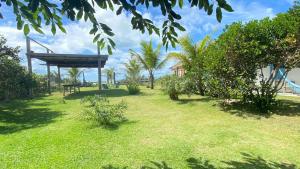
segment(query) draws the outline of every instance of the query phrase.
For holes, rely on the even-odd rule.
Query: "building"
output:
[[[181,77],[185,74],[185,68],[184,70],[183,66],[181,62],[179,62],[170,68],[174,73],[176,76]]]

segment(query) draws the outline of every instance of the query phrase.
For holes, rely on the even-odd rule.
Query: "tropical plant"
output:
[[[80,70],[77,68],[70,68],[68,71],[69,76],[73,84],[74,82],[74,84],[78,83],[78,78],[80,75]]]
[[[139,84],[140,80],[141,65],[140,65],[137,60],[138,59],[132,58],[127,62],[129,63],[125,63],[126,73],[127,88],[130,95],[131,94],[136,94],[140,92]]]
[[[143,65],[144,69],[148,71],[149,74],[150,86],[151,89],[154,89],[154,79],[155,79],[154,75],[154,71],[162,68],[167,60],[167,59],[162,60],[160,59],[161,45],[158,45],[157,48],[153,49],[152,41],[149,42],[143,41],[140,43],[142,52],[139,54],[136,52],[132,50],[130,50],[130,54],[135,58]]]
[[[194,86],[190,79],[186,77],[180,77],[173,75],[166,75],[168,76],[161,77],[159,80],[163,91],[168,94],[170,99],[173,100],[178,100],[180,94],[187,94],[189,97],[193,92],[194,94]]]
[[[199,95],[204,95],[205,93],[204,77],[205,73],[204,68],[204,59],[206,50],[208,46],[211,41],[209,36],[207,36],[201,41],[200,41],[196,44],[194,44],[190,36],[185,36],[179,39],[179,45],[181,46],[182,52],[172,52],[168,54],[168,59],[174,58],[179,60],[182,64],[186,72],[186,76],[189,76],[193,78],[189,78],[194,81],[196,87],[197,87]]]
[[[106,73],[107,79],[107,83],[109,84],[113,84],[114,78],[114,68],[108,68],[103,71]]]
[[[163,44],[167,46],[171,44],[175,46],[177,34],[176,31],[186,31],[178,22],[182,17],[174,10],[182,9],[184,5],[192,7],[194,6],[205,10],[208,15],[212,15],[214,8],[216,11],[216,19],[220,22],[222,18],[222,9],[232,12],[233,10],[226,0],[216,0],[216,2],[207,0],[195,0],[191,1],[177,0],[168,1],[150,0],[132,0],[128,1],[120,0],[93,0],[89,1],[85,0],[80,1],[68,0],[61,1],[39,0],[30,0],[26,1],[20,0],[0,0],[0,6],[6,4],[16,17],[17,22],[16,26],[19,30],[23,29],[25,35],[28,35],[31,27],[37,32],[41,33],[44,26],[50,25],[52,33],[55,34],[58,27],[62,32],[66,32],[63,26],[62,18],[65,17],[72,21],[82,20],[92,22],[91,27],[90,34],[94,35],[93,41],[97,43],[99,47],[103,48],[107,45],[107,51],[111,54],[115,44],[113,40],[108,37],[115,36],[111,28],[105,24],[100,22],[96,16],[96,11],[109,9],[116,12],[117,15],[130,13],[132,28],[140,31],[144,34],[147,30],[149,34],[155,33],[158,35],[162,35]],[[151,19],[144,18],[142,13],[139,12],[146,8],[151,8],[160,9],[162,15],[166,18],[162,26],[161,30],[155,25]],[[0,20],[4,17],[0,11]]]
[[[99,125],[107,126],[112,125],[117,122],[123,121],[126,120],[124,113],[127,108],[127,104],[123,101],[119,103],[115,104],[111,104],[109,100],[106,97],[98,95],[93,95],[95,96],[87,96],[82,99],[81,102],[83,104],[87,107],[86,108],[82,113],[84,119],[90,120],[95,122]]]

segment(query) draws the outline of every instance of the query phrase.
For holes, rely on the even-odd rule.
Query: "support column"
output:
[[[58,72],[58,82],[59,90],[61,90],[61,79],[60,68],[61,67],[57,66]]]
[[[47,63],[47,81],[48,93],[51,94],[50,80],[50,65],[51,64]]]
[[[102,86],[101,83],[102,85],[101,80],[101,59],[100,52],[100,48],[97,44],[97,50],[99,59],[98,60],[98,81],[99,91],[101,91]]]
[[[101,91],[101,86],[102,88],[101,83],[101,59],[98,59],[98,79],[99,91]]]
[[[32,66],[31,57],[30,53],[31,55],[31,50],[30,41],[29,37],[26,37],[26,41],[27,53],[26,52],[28,65],[28,70],[30,77],[31,79],[32,77]],[[33,93],[32,89],[30,86],[28,91],[29,97],[32,97]]]

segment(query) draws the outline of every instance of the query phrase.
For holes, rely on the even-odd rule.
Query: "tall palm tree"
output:
[[[190,36],[185,36],[179,39],[179,45],[181,46],[182,52],[173,52],[169,53],[167,57],[168,59],[173,58],[178,59],[182,64],[186,71],[187,75],[191,75],[193,80],[195,80],[196,86],[198,90],[199,94],[204,95],[205,88],[204,87],[203,79],[204,71],[203,72],[204,65],[204,61],[205,53],[209,43],[211,42],[211,40],[209,36],[207,36],[202,40],[195,44],[192,40]]]
[[[141,66],[138,62],[137,59],[133,58],[132,58],[127,62],[129,63],[125,63],[126,73],[127,73],[126,78],[131,81],[131,80],[137,82],[138,82],[140,78]]]
[[[72,68],[68,70],[68,75],[69,73],[70,78],[74,84],[76,84],[78,80],[78,78],[80,74],[80,70],[77,68]]]
[[[161,69],[165,63],[167,59],[161,60],[160,57],[160,53],[161,45],[158,45],[156,49],[154,49],[151,41],[149,42],[143,41],[140,43],[141,47],[141,54],[139,54],[136,52],[132,50],[130,50],[130,54],[134,57],[138,59],[146,70],[147,70],[149,74],[150,86],[152,90],[154,87],[154,71],[158,69]]]

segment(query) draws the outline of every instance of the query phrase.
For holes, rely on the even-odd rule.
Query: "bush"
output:
[[[137,83],[130,82],[127,84],[127,88],[130,95],[134,95],[139,93],[140,91],[139,84]]]
[[[178,96],[181,94],[186,94],[190,96],[192,94],[196,91],[195,86],[191,80],[189,78],[185,77],[179,77],[172,75],[170,76],[166,76],[161,78],[160,81],[163,91],[165,91],[169,96],[171,100],[178,100],[179,98]]]
[[[116,122],[120,122],[126,120],[124,113],[127,108],[127,104],[123,101],[119,103],[115,104],[111,104],[109,100],[105,97],[98,95],[94,95],[96,96],[90,96],[84,97],[81,101],[82,104],[85,104],[86,108],[83,112],[83,115],[84,119],[90,120],[95,122],[99,125],[107,126],[112,125]]]

